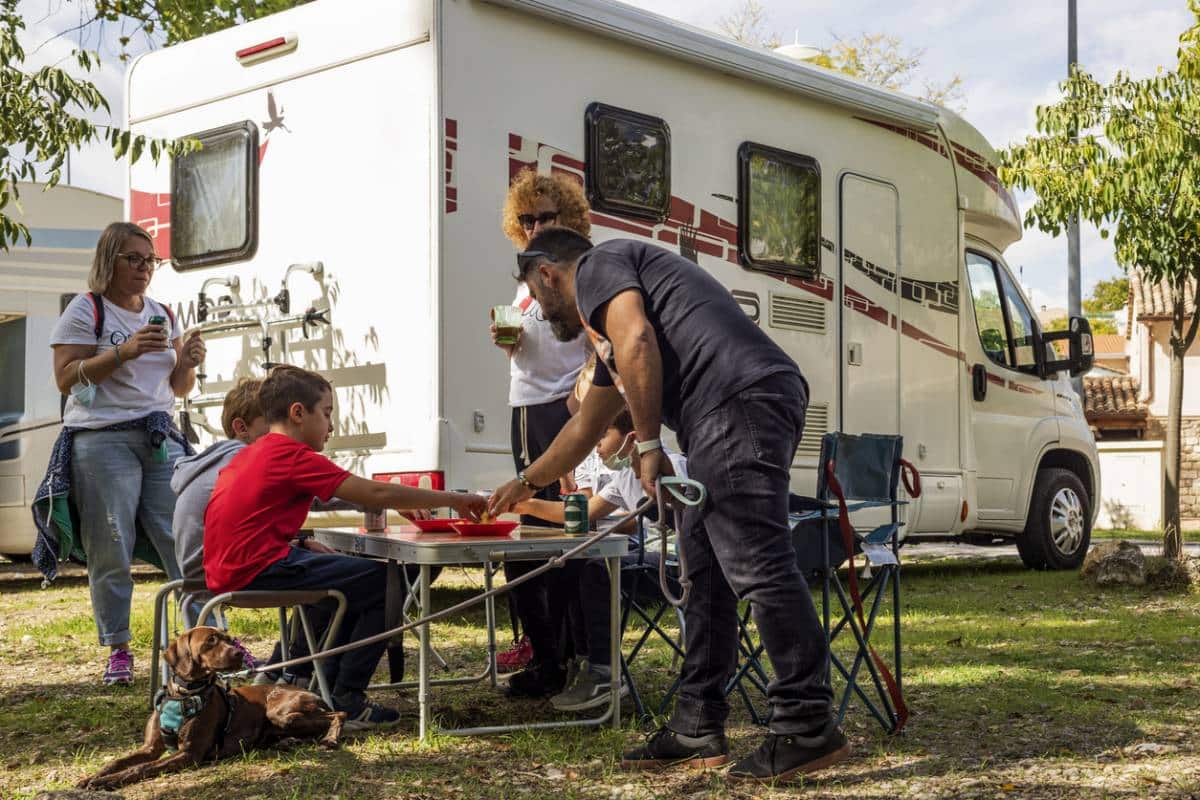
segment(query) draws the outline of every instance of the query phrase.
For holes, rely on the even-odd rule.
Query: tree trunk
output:
[[[1181,435],[1181,418],[1184,382],[1184,354],[1173,341],[1171,349],[1170,376],[1168,395],[1168,414],[1165,447],[1164,528],[1163,552],[1166,559],[1178,561],[1183,559],[1182,536],[1180,521]],[[1179,337],[1173,337],[1177,342]]]

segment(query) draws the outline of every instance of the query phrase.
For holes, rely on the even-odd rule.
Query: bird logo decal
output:
[[[290,129],[285,125],[283,114],[285,109],[281,106],[277,107],[273,92],[268,91],[267,106],[267,111],[269,119],[262,123],[264,133],[268,135],[274,130],[281,129],[291,133]]]

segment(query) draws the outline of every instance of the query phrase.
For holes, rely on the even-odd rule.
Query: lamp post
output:
[[[1072,216],[1067,227],[1068,271],[1068,317],[1081,316],[1081,283],[1079,219],[1077,214]],[[1068,22],[1068,77],[1072,73],[1077,63],[1077,0],[1067,0]],[[1083,395],[1082,376],[1077,376],[1071,379],[1073,386],[1082,401]]]

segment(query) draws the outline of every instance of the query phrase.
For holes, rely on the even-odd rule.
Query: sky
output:
[[[826,48],[836,40],[864,33],[885,33],[899,37],[907,47],[924,50],[919,77],[942,82],[956,74],[963,78],[965,115],[998,149],[1033,132],[1035,105],[1053,101],[1066,70],[1066,0],[1010,0],[1005,4],[978,0],[762,0],[768,27],[786,43],[797,42]],[[1139,78],[1175,65],[1178,35],[1192,22],[1184,0],[1078,0],[1079,62],[1102,82],[1111,79],[1120,68]],[[115,24],[78,31],[81,9],[77,0],[22,0],[19,7],[28,25],[23,41],[34,67],[64,59],[82,35],[86,46],[101,51],[104,66],[91,77],[111,103],[114,118],[121,119],[124,64],[115,58],[123,31]],[[1066,307],[1066,241],[1028,228],[1022,240],[1005,251],[1007,262],[1030,292],[1034,306]],[[633,5],[702,28],[716,30],[721,18],[734,12],[739,0],[634,0]],[[116,195],[123,193],[121,171],[105,147],[92,147],[72,157],[72,184]],[[1121,274],[1110,244],[1088,225],[1080,236],[1084,297],[1097,280]],[[135,54],[158,44],[135,36],[128,49]],[[1023,211],[1032,204],[1032,197],[1016,195]]]

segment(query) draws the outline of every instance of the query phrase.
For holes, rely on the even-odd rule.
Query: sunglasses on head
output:
[[[517,217],[518,221],[522,228],[528,231],[533,230],[537,224],[547,224],[555,222],[560,214],[555,211],[548,211],[537,215],[531,214],[522,214]]]
[[[539,250],[526,250],[517,254],[517,261],[519,274],[522,278],[530,271],[543,261],[554,263],[558,261],[549,253]]]

